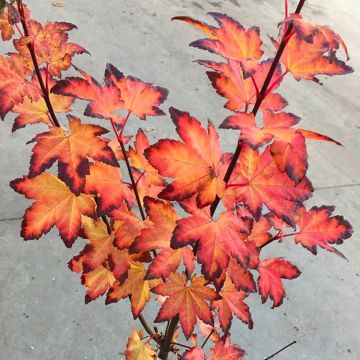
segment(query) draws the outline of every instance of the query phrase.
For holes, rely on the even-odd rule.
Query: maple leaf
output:
[[[268,59],[253,67],[253,75],[248,75],[241,62],[234,61],[230,60],[227,64],[221,63],[216,63],[209,61],[197,61],[202,65],[216,70],[216,72],[209,71],[207,73],[212,85],[218,94],[229,100],[224,107],[232,111],[242,111],[247,108],[251,104],[255,104],[257,97],[257,89],[261,88],[272,63],[272,59]],[[261,104],[260,110],[270,109],[275,111],[283,109],[287,104],[286,100],[280,95],[272,92],[281,84],[281,68],[279,64],[276,68],[269,86],[272,90],[265,98]]]
[[[153,279],[157,278],[168,277],[170,273],[175,271],[179,266],[182,260],[189,274],[192,274],[195,268],[194,259],[194,255],[191,249],[184,247],[179,249],[165,249],[158,253],[149,266],[146,277],[146,279]]]
[[[227,271],[233,283],[238,290],[242,290],[247,293],[252,292],[256,292],[256,285],[252,275],[251,272],[240,265],[238,263],[234,258],[230,259],[229,264]]]
[[[43,27],[39,22],[29,19],[31,20],[27,20],[27,26],[37,60],[40,65],[44,63],[49,66],[49,72],[56,77],[61,78],[61,71],[66,70],[72,65],[72,57],[76,54],[88,53],[84,48],[76,44],[67,42],[68,40],[68,31],[78,28],[75,25],[64,22],[47,22]],[[25,58],[31,60],[30,52],[26,44],[20,40],[14,41],[14,45],[18,52]]]
[[[10,57],[5,57],[0,54],[0,116],[3,121],[8,112],[17,104],[21,103],[26,95],[35,101],[39,98],[39,91],[38,87],[34,87],[34,84],[25,79],[32,74],[32,71],[19,55],[13,55]]]
[[[76,67],[75,68],[82,76],[82,78],[78,77],[68,77],[65,79],[58,82],[55,87],[53,87],[51,91],[56,94],[60,94],[90,101],[85,111],[85,115],[93,117],[104,118],[110,118],[114,121],[122,125],[124,121],[122,117],[114,114],[115,111],[123,108],[123,101],[121,98],[121,91],[115,86],[106,84],[102,86],[92,77],[88,74],[80,69]]]
[[[75,194],[79,194],[83,191],[85,184],[85,177],[89,172],[89,158],[107,163],[113,166],[119,166],[113,153],[106,140],[98,136],[108,132],[107,130],[97,125],[85,124],[81,124],[80,120],[73,117],[69,117],[69,123],[70,133],[66,133],[63,128],[53,127],[48,131],[37,135],[31,142],[37,142],[32,151],[30,170],[30,176],[36,176],[46,169],[50,168],[55,161],[58,161],[59,177],[62,180],[70,187]]]
[[[141,263],[130,263],[130,268],[128,272],[128,276],[124,283],[116,282],[108,292],[106,300],[106,304],[108,304],[119,301],[119,300],[130,296],[132,312],[135,319],[139,316],[146,304],[150,299],[150,289],[159,284],[160,280],[151,280],[149,281],[144,279],[146,274],[144,267]]]
[[[122,181],[121,175],[119,168],[108,165],[102,162],[96,162],[89,165],[89,175],[86,176],[86,184],[84,189],[84,193],[97,195],[97,213],[102,216],[119,207],[125,199],[130,204],[134,204],[134,194]]]
[[[146,196],[144,199],[145,210],[149,217],[149,223],[141,230],[141,234],[135,239],[130,248],[130,253],[146,252],[152,250],[163,249],[153,260],[147,272],[146,279],[150,279],[163,277],[167,277],[171,272],[176,270],[183,259],[190,274],[194,270],[193,257],[192,251],[188,248],[184,248],[175,250],[170,248],[170,242],[178,217],[176,212],[171,204],[163,201],[154,199]]]
[[[165,296],[169,296],[163,304],[154,322],[161,322],[170,320],[179,314],[180,323],[186,338],[189,338],[194,328],[196,321],[196,317],[208,324],[213,324],[213,317],[209,306],[206,301],[212,301],[218,298],[217,293],[212,289],[205,286],[205,279],[201,277],[193,277],[191,280],[191,284],[187,285],[187,277],[183,274],[172,273],[169,277],[169,282],[163,283],[156,286],[152,291],[159,295]]]
[[[261,296],[263,304],[269,296],[273,301],[273,308],[281,305],[282,304],[285,293],[284,287],[281,279],[293,279],[298,277],[301,273],[298,268],[289,262],[282,258],[270,258],[272,259],[267,259],[261,262],[258,268],[259,273],[258,284],[259,292]]]
[[[260,31],[258,27],[252,27],[247,30],[239,23],[232,18],[226,15],[214,12],[209,13],[217,22],[220,28],[217,28],[185,16],[175,17],[172,19],[184,21],[196,27],[210,37],[210,39],[202,39],[193,42],[189,45],[218,54],[226,58],[234,60],[243,60],[260,59],[263,53],[261,49],[262,42],[259,35]]]
[[[335,57],[336,52],[339,48],[341,46],[345,52],[348,61],[349,57],[348,51],[346,45],[344,41],[339,34],[335,33],[332,29],[325,25],[312,24],[312,23],[304,19],[301,14],[292,14],[281,23],[282,26],[286,25],[290,22],[292,23],[294,31],[299,38],[309,43],[314,43],[314,36],[317,37],[322,38],[322,46],[328,53],[331,57]]]
[[[107,290],[114,284],[116,280],[112,272],[107,268],[101,265],[96,269],[82,275],[82,284],[88,287],[85,298],[85,303],[87,304],[100,296],[104,295]]]
[[[143,252],[158,249],[164,249],[169,248],[170,240],[178,218],[177,214],[171,203],[166,202],[148,197],[144,197],[144,202],[145,208],[151,222],[151,224],[142,230],[140,236],[135,241],[130,248],[130,252],[136,253],[137,252]]]
[[[313,190],[311,184],[306,178],[296,186],[294,181],[285,174],[280,172],[272,158],[269,147],[261,154],[256,150],[254,151],[245,144],[242,149],[238,163],[230,182],[228,190],[230,195],[235,197],[235,202],[243,202],[246,207],[252,214],[256,220],[259,220],[263,204],[264,204],[279,217],[291,225],[296,226],[293,217],[296,205],[310,197]]]
[[[15,31],[13,25],[14,24],[10,24],[9,19],[9,11],[7,5],[4,9],[0,9],[0,31],[1,37],[3,41],[7,41],[11,39],[15,33]]]
[[[91,216],[95,215],[95,202],[91,196],[83,194],[76,196],[63,182],[53,175],[48,173],[44,173],[40,175],[32,178],[24,177],[20,179],[13,180],[9,185],[16,191],[24,195],[29,199],[34,199],[35,203],[31,207],[26,210],[22,226],[21,234],[25,240],[38,239],[41,235],[45,234],[55,225],[58,227],[60,235],[67,247],[71,247],[79,233],[81,225],[81,216],[86,215]]]
[[[312,43],[303,40],[294,34],[288,41],[281,58],[281,61],[288,71],[291,72],[296,80],[307,79],[315,82],[319,82],[315,75],[341,75],[353,72],[353,69],[342,61],[337,59],[332,56],[327,56],[326,53],[329,49],[324,46],[324,41],[323,36],[314,36]],[[271,39],[276,49],[279,47],[279,43],[275,40]]]
[[[269,110],[263,111],[263,127],[259,128],[256,123],[255,118],[253,114],[238,113],[227,118],[220,126],[222,128],[241,129],[240,139],[254,150],[272,141],[270,151],[277,166],[281,172],[285,172],[297,183],[303,179],[306,173],[308,165],[305,138],[332,142],[341,145],[340,143],[327,136],[299,128],[293,128],[292,126],[297,124],[301,119],[291,113],[280,112],[276,113]]]
[[[90,241],[81,252],[79,255],[72,259],[69,264],[70,269],[74,271],[78,270],[81,265],[82,272],[87,273],[96,269],[103,265],[109,269],[117,280],[121,283],[126,280],[128,271],[130,265],[128,252],[125,250],[119,250],[113,244],[115,235],[113,231],[110,235],[108,232],[106,224],[101,220],[94,220],[87,217],[83,217],[82,226],[82,236]]]
[[[126,360],[152,360],[156,359],[156,353],[154,349],[149,345],[141,340],[142,334],[141,336],[141,332],[137,332],[134,328],[133,331],[132,336],[128,338],[127,347],[125,352]]]
[[[145,156],[151,165],[157,169],[162,176],[175,179],[157,196],[167,200],[183,200],[197,193],[197,201],[199,207],[204,207],[212,203],[217,195],[222,196],[225,186],[223,179],[226,159],[222,154],[220,150],[219,139],[217,132],[213,125],[209,123],[207,131],[200,125],[202,124],[188,113],[180,111],[170,107],[170,112],[172,119],[176,126],[176,130],[182,141],[175,140],[163,139],[145,150]]]
[[[143,130],[139,129],[136,135],[134,145],[135,148],[129,147],[128,153],[131,160],[132,165],[136,168],[140,170],[141,169],[145,172],[146,176],[146,182],[148,186],[154,185],[157,186],[163,186],[165,185],[164,181],[155,168],[149,163],[144,155],[144,151],[151,145]]]
[[[211,353],[209,360],[242,360],[244,359],[245,351],[240,348],[239,346],[231,344],[230,341],[230,337],[228,336],[225,340],[221,340],[216,343],[214,348],[210,349]]]
[[[209,214],[205,212],[199,212],[195,215],[178,220],[171,242],[171,247],[176,248],[180,248],[188,244],[193,245],[198,242],[197,253],[197,259],[202,265],[202,272],[207,279],[212,280],[221,274],[222,270],[227,268],[230,256],[234,257],[243,264],[247,264],[249,260],[248,250],[244,241],[240,239],[238,232],[248,232],[249,230],[243,220],[236,216],[231,211],[227,211],[220,214],[218,220],[213,220]]]
[[[315,255],[317,254],[317,245],[329,251],[344,257],[339,251],[334,248],[331,244],[342,244],[345,239],[349,238],[352,234],[353,230],[349,222],[341,216],[331,216],[331,215],[335,208],[334,206],[324,206],[318,207],[314,206],[308,211],[303,207],[299,208],[297,213],[296,220],[298,227],[299,225],[300,230],[295,237],[295,242],[296,244],[300,243]]]
[[[128,111],[137,115],[141,120],[145,120],[147,116],[157,116],[166,114],[157,107],[164,102],[168,95],[168,90],[162,87],[154,86],[150,83],[146,83],[134,77],[129,76],[125,78],[123,75],[117,68],[110,64],[108,64],[106,68],[105,77],[105,82],[108,84],[112,84],[120,89],[122,99],[124,103],[123,108],[128,110]]]
[[[136,214],[136,213],[128,209],[124,202],[119,208],[111,212],[111,216],[116,220],[114,224],[115,237],[114,244],[120,249],[124,249],[129,248],[135,239],[141,234],[141,230],[145,228],[150,224],[148,220],[142,221]]]
[[[24,127],[29,124],[33,124],[40,123],[51,124],[49,111],[45,101],[43,97],[38,97],[40,98],[34,101],[28,96],[25,96],[22,102],[18,104],[13,107],[12,112],[20,114],[16,118],[12,130],[13,132],[19,129]],[[74,101],[73,98],[63,96],[50,93],[49,98],[55,113],[66,113],[70,112],[70,108]],[[48,77],[48,86],[50,90],[56,83],[56,82],[52,77]],[[39,81],[33,75],[32,83]],[[40,72],[44,78],[44,71]]]
[[[224,287],[220,293],[222,299],[212,302],[212,308],[218,309],[218,314],[221,326],[224,332],[227,333],[231,325],[232,319],[233,314],[237,316],[240,320],[247,324],[250,329],[253,327],[253,323],[249,309],[248,305],[243,302],[243,299],[248,295],[243,291],[237,290],[229,277],[227,277],[225,281]]]

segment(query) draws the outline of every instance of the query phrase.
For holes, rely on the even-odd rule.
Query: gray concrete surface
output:
[[[281,254],[299,266],[303,273],[299,279],[286,283],[288,297],[282,307],[271,311],[269,303],[261,305],[258,295],[249,297],[255,326],[252,332],[235,319],[232,332],[235,341],[247,351],[249,360],[260,360],[295,339],[299,342],[285,352],[277,356],[277,360],[355,360],[360,359],[360,248],[359,243],[360,217],[360,130],[359,77],[360,53],[358,42],[360,18],[358,1],[308,0],[304,13],[315,22],[329,24],[343,36],[348,46],[355,73],[350,76],[326,79],[322,87],[309,82],[298,83],[288,78],[281,90],[290,102],[288,109],[303,118],[302,126],[334,137],[345,145],[344,149],[331,144],[309,143],[310,170],[309,174],[317,191],[310,204],[336,204],[338,213],[352,221],[355,233],[341,248],[348,258],[350,263],[321,250],[317,257],[287,242],[275,245],[266,250],[268,254]],[[0,189],[1,193],[0,214],[0,360],[39,360],[118,359],[134,324],[126,301],[106,307],[101,299],[86,306],[83,300],[84,290],[77,275],[68,270],[66,263],[81,247],[81,240],[70,250],[66,249],[54,230],[39,241],[23,242],[19,236],[20,218],[29,203],[8,187],[9,181],[24,174],[29,160],[30,147],[25,144],[37,130],[28,127],[11,136],[12,120],[10,116],[0,126]],[[111,62],[124,72],[169,88],[170,94],[166,107],[171,105],[188,111],[203,120],[210,118],[218,125],[228,113],[222,108],[224,102],[209,85],[203,69],[192,61],[200,57],[207,58],[211,56],[186,46],[200,35],[183,24],[169,22],[172,16],[184,14],[206,20],[206,11],[218,11],[228,13],[238,19],[245,25],[261,25],[266,52],[272,51],[266,34],[275,35],[277,22],[281,17],[282,1],[258,0],[193,0],[110,0],[106,1],[64,0],[64,8],[53,7],[49,0],[28,0],[35,19],[65,20],[77,24],[80,31],[72,33],[72,40],[85,46],[93,55],[77,57],[74,63],[93,74],[100,80],[106,63]],[[150,119],[144,126],[155,129],[150,134],[151,140],[174,135],[173,129],[168,117]],[[228,151],[234,147],[235,137],[223,131],[223,147]],[[146,313],[153,317],[156,311],[155,306],[148,306]]]

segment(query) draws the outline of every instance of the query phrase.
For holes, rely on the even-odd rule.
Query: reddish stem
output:
[[[301,232],[290,233],[288,234],[283,234],[280,230],[279,233],[270,239],[262,245],[259,247],[262,248],[268,245],[274,241],[280,239],[288,237],[297,235],[301,233]]]
[[[287,68],[279,77],[279,78],[275,80],[277,81],[274,81],[274,82],[269,88],[266,93],[266,96],[268,96],[274,89],[283,79],[289,72],[289,71]]]
[[[136,183],[131,167],[128,156],[121,136],[118,132],[115,125],[114,121],[110,118],[110,122],[112,126],[114,132],[120,145],[124,158],[130,178],[133,189],[139,209],[142,219],[142,220],[146,220],[146,215],[143,207],[142,204],[139,193],[137,189]],[[129,113],[127,118],[128,118],[130,114]]]
[[[288,13],[288,0],[285,0],[285,5],[284,3],[285,11],[285,19],[287,19],[289,14]]]
[[[47,62],[46,67],[46,91],[48,95],[49,93],[49,65]]]
[[[252,113],[256,116],[261,104],[265,98],[269,85],[277,67],[287,43],[286,37],[292,32],[293,28],[293,24],[291,22],[288,28],[285,33],[285,35],[280,44],[277,51],[260,92],[260,94],[253,108]],[[227,184],[234,170],[241,152],[243,142],[239,141],[225,175],[224,178],[224,182]],[[210,208],[211,212],[213,216],[220,202],[220,199],[217,195]],[[306,0],[300,0],[296,9],[295,13],[299,14],[301,11]]]
[[[21,37],[24,37],[23,33],[17,23],[15,23],[15,26],[19,33]]]
[[[40,86],[42,91],[45,102],[51,117],[52,123],[55,127],[60,127],[60,124],[57,118],[51,103],[48,92],[47,93],[46,87],[42,78],[38,62],[35,53],[33,44],[32,42],[27,45],[33,64],[38,80]],[[20,15],[21,21],[25,36],[29,36],[29,32],[27,26],[23,5],[21,0],[17,0],[18,11]]]
[[[260,95],[260,92],[255,80],[253,75],[251,75],[251,79],[253,84],[255,88],[256,94],[256,98],[258,99]]]

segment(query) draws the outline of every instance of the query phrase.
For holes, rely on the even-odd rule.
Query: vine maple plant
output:
[[[246,296],[257,291],[265,303],[270,297],[274,308],[282,304],[285,293],[283,280],[297,278],[300,274],[298,268],[282,257],[264,258],[260,251],[269,244],[289,237],[316,255],[319,247],[343,256],[334,246],[351,236],[352,228],[344,218],[333,214],[334,206],[305,207],[304,203],[314,192],[307,175],[306,139],[339,143],[331,138],[297,126],[301,118],[284,110],[288,101],[276,92],[285,76],[292,75],[295,79],[319,82],[317,75],[343,75],[353,70],[338,58],[338,51],[348,52],[342,38],[327,26],[312,24],[299,15],[305,2],[301,0],[293,14],[288,15],[288,4],[285,0],[285,18],[280,23],[278,36],[272,39],[275,57],[264,58],[259,27],[245,28],[231,17],[218,13],[209,13],[218,25],[210,25],[185,16],[173,18],[189,24],[205,34],[205,38],[195,41],[190,45],[219,55],[224,61],[199,60],[216,92],[226,99],[225,108],[233,113],[220,124],[220,129],[233,129],[239,133],[239,141],[233,154],[221,151],[218,130],[210,121],[206,127],[189,113],[171,107],[169,113],[180,139],[162,139],[151,145],[144,131],[139,129],[134,137],[126,131],[126,123],[166,114],[160,107],[167,97],[167,90],[124,74],[113,65],[107,64],[102,84],[73,64],[73,56],[87,52],[82,46],[69,42],[68,32],[76,26],[65,22],[48,22],[44,25],[32,19],[28,7],[20,0],[10,2],[1,0],[0,34],[4,41],[13,39],[14,52],[0,56],[0,114],[3,120],[10,111],[16,114],[13,131],[39,123],[48,128],[29,141],[33,145],[29,174],[10,183],[15,191],[34,201],[25,213],[21,233],[25,240],[37,239],[56,226],[65,245],[70,248],[79,236],[87,240],[85,248],[69,262],[70,269],[81,275],[82,284],[86,286],[86,303],[106,294],[106,305],[128,298],[133,316],[140,320],[148,336],[143,338],[142,330],[133,330],[125,352],[127,359],[167,359],[170,352],[186,360],[217,359],[243,359],[245,353],[239,346],[231,343],[230,332],[233,315],[252,329],[253,323]],[[70,113],[75,99],[88,101],[84,115],[100,119],[102,126],[86,123]],[[163,327],[153,327],[141,314],[150,299],[160,301],[160,309],[154,323],[165,323]],[[72,67],[78,75],[64,78],[64,72]],[[177,340],[181,331],[189,342],[182,344]],[[204,349],[209,339],[213,343],[207,355]]]

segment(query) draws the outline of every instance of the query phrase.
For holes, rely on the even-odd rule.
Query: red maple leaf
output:
[[[225,195],[225,202],[227,194],[237,202],[243,202],[257,221],[260,217],[263,204],[267,206],[274,213],[288,223],[295,226],[293,215],[298,204],[310,197],[313,190],[310,183],[306,178],[298,185],[284,173],[280,172],[272,158],[269,147],[261,155],[257,150],[253,150],[245,144],[242,149],[238,164],[230,180],[228,189]]]
[[[256,123],[253,113],[238,113],[227,118],[220,126],[222,128],[241,129],[240,139],[254,150],[272,141],[270,151],[276,164],[281,172],[285,172],[297,183],[303,179],[306,173],[308,165],[305,138],[332,142],[341,145],[340,143],[329,137],[311,131],[292,127],[300,121],[300,118],[291,113],[280,112],[276,113],[269,110],[263,111],[263,127],[259,128]]]
[[[219,276],[223,269],[227,268],[230,257],[234,257],[243,264],[247,264],[249,260],[249,254],[248,249],[245,243],[239,236],[239,232],[248,232],[247,224],[240,218],[236,216],[230,211],[222,212],[217,220],[213,220],[206,211],[199,212],[195,215],[178,220],[171,242],[172,248],[180,248],[187,245],[195,245],[197,242],[197,259],[202,265],[202,272],[207,279],[212,280]]]
[[[56,77],[61,78],[61,71],[66,70],[72,65],[72,57],[76,54],[88,53],[84,48],[76,44],[68,42],[68,31],[78,28],[75,25],[64,22],[47,22],[44,27],[38,22],[34,20],[26,20],[28,30],[36,56],[39,65],[46,64],[48,65],[50,73]],[[14,45],[18,52],[25,58],[31,60],[30,52],[27,46],[28,42],[21,39],[14,41]]]
[[[331,215],[335,208],[334,206],[324,206],[318,207],[314,206],[308,211],[303,207],[299,208],[296,218],[296,222],[300,229],[300,231],[296,234],[295,239],[296,244],[300,243],[314,254],[317,255],[317,245],[329,251],[344,257],[339,251],[334,248],[331,244],[342,244],[345,239],[349,238],[352,234],[353,230],[348,221],[341,216],[331,216]]]
[[[81,225],[81,216],[86,215],[91,216],[95,215],[95,202],[91,196],[83,194],[76,196],[63,182],[53,175],[48,173],[42,173],[41,175],[31,178],[25,177],[21,179],[14,180],[9,184],[14,190],[24,195],[29,199],[35,199],[34,204],[26,210],[22,226],[21,234],[25,240],[38,239],[41,235],[45,234],[55,225],[58,227],[60,235],[67,247],[71,247],[79,233]]]
[[[209,25],[185,16],[175,17],[172,19],[184,21],[194,26],[206,34],[210,36],[210,39],[202,39],[193,42],[189,45],[218,54],[226,58],[234,60],[243,60],[260,59],[263,53],[261,49],[262,42],[259,35],[260,31],[258,27],[252,27],[247,30],[239,23],[231,17],[223,14],[213,12],[208,14],[211,16],[217,21],[219,28]]]
[[[213,324],[213,317],[207,301],[212,301],[218,298],[217,293],[212,289],[204,285],[206,280],[202,277],[193,277],[190,284],[187,284],[187,277],[183,274],[172,273],[169,277],[169,282],[163,283],[155,287],[152,291],[159,295],[165,296],[169,296],[163,304],[154,322],[163,322],[171,319],[178,315],[185,337],[189,338],[194,328],[197,317],[208,324]]]
[[[221,299],[212,302],[212,308],[216,308],[218,310],[218,314],[220,321],[221,327],[226,334],[231,325],[233,314],[237,316],[240,320],[247,324],[250,329],[254,326],[251,317],[248,305],[242,301],[248,295],[243,291],[237,290],[229,277],[227,277],[225,281],[224,287],[220,293]]]
[[[107,163],[113,166],[118,166],[117,161],[111,149],[108,145],[108,141],[98,136],[109,132],[98,125],[82,124],[78,118],[69,117],[69,126],[70,130],[68,134],[63,128],[53,127],[48,131],[37,135],[32,141],[37,143],[32,150],[33,154],[31,158],[30,176],[36,176],[46,169],[50,168],[55,161],[58,161],[59,177],[62,180],[70,187],[75,194],[79,194],[83,191],[85,184],[85,177],[89,172],[89,158]]]
[[[293,265],[289,262],[284,259],[280,258],[271,258],[261,262],[258,268],[259,273],[258,284],[259,292],[261,296],[263,304],[269,296],[273,301],[273,307],[277,307],[282,304],[285,293],[284,287],[281,279],[293,279],[298,277],[301,273],[296,266]]]
[[[168,200],[183,200],[197,193],[197,200],[199,207],[204,207],[212,203],[217,195],[221,196],[224,190],[225,186],[223,179],[226,159],[220,151],[219,138],[217,133],[213,125],[209,123],[207,131],[203,128],[198,120],[185,112],[170,108],[170,113],[179,135],[182,141],[164,139],[145,150],[145,156],[151,165],[157,169],[162,176],[175,179],[159,194],[159,197]]]

